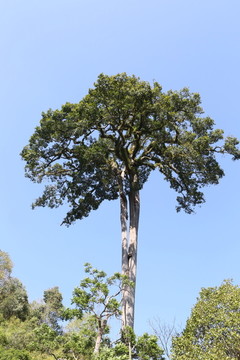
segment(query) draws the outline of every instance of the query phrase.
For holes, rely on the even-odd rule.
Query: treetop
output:
[[[229,137],[225,139],[223,130],[214,128],[214,121],[209,117],[204,117],[199,94],[190,92],[187,88],[177,91],[162,92],[162,87],[156,82],[151,84],[136,77],[124,73],[111,76],[100,74],[94,86],[78,104],[65,103],[60,110],[49,110],[42,114],[42,118],[28,144],[21,153],[22,157],[26,162],[26,176],[35,182],[49,181],[42,195],[35,202],[32,207],[41,206],[58,207],[66,201],[71,207],[62,223],[69,225],[76,220],[88,216],[91,211],[98,208],[102,201],[119,198],[121,178],[126,196],[135,190],[140,190],[148,178],[152,170],[158,169],[164,178],[177,193],[177,211],[182,209],[188,213],[192,212],[195,206],[204,202],[204,196],[200,188],[210,184],[217,184],[224,174],[215,155],[228,153],[239,160],[240,152],[237,146],[239,142],[236,138]]]

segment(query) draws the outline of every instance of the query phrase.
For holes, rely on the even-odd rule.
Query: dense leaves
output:
[[[43,321],[53,329],[54,331],[61,332],[61,328],[59,325],[59,319],[60,319],[62,315],[63,307],[62,301],[63,299],[58,287],[55,287],[44,291],[43,301],[44,299],[44,309],[42,317]]]
[[[19,360],[48,360],[52,359],[77,360],[127,360],[131,359],[144,360],[164,360],[163,350],[158,345],[156,336],[145,334],[136,337],[131,327],[126,327],[120,338],[112,343],[109,337],[108,319],[113,316],[118,317],[120,313],[119,293],[126,278],[118,273],[108,278],[105,272],[93,268],[90,264],[86,264],[85,269],[87,276],[74,291],[72,302],[75,308],[65,310],[65,317],[70,320],[67,325],[62,331],[59,323],[63,314],[62,295],[57,287],[44,291],[42,302],[30,304],[30,310],[26,313],[24,309],[25,303],[25,297],[18,297],[18,291],[10,294],[17,306],[19,313],[14,312],[8,316],[4,316],[8,307],[7,302],[1,303],[0,322],[0,359]],[[173,338],[172,352],[171,359],[176,360],[236,360],[240,358],[240,287],[227,280],[218,287],[203,288],[182,333]],[[7,276],[6,284],[13,278]],[[20,281],[14,278],[15,282],[19,285]]]
[[[6,252],[0,250],[0,286],[3,286],[4,282],[8,280],[10,277],[12,270],[13,265],[11,260],[9,256]]]
[[[67,324],[65,331],[63,346],[63,352],[68,359],[72,359],[83,358],[90,359],[93,353],[97,334],[96,319],[90,315],[86,315],[81,319],[75,318]]]
[[[134,76],[128,76],[124,73],[113,76],[100,75],[93,89],[77,104],[66,103],[60,110],[50,110],[42,114],[42,118],[28,144],[22,151],[22,157],[26,162],[26,176],[38,183],[48,178],[52,184],[47,185],[43,194],[36,201],[33,206],[42,206],[57,207],[67,201],[70,208],[63,222],[67,224],[88,215],[91,210],[97,209],[103,200],[116,199],[119,195],[119,177],[124,168],[124,190],[127,195],[132,188],[141,189],[152,170],[158,169],[174,190],[179,193],[177,210],[183,209],[189,213],[193,212],[193,207],[205,201],[201,188],[210,184],[217,184],[224,174],[215,157],[216,153],[231,153],[234,159],[239,158],[238,141],[234,138],[227,138],[224,143],[223,130],[214,130],[214,121],[208,117],[203,117],[200,96],[187,90],[162,92],[161,86],[157,82],[152,85]]]
[[[31,358],[29,353],[30,352],[28,352],[24,350],[8,349],[9,350],[2,348],[0,345],[0,360],[32,360],[32,356]]]
[[[21,282],[15,278],[10,278],[4,282],[4,286],[0,287],[0,315],[1,313],[6,320],[14,316],[22,320],[26,320],[29,310],[29,306],[27,293]]]
[[[22,320],[25,320],[28,314],[29,310],[29,306],[27,292],[22,284],[17,278],[13,278],[11,275],[13,265],[11,260],[9,256],[6,252],[0,251],[0,315],[5,319],[9,319],[14,316]]]
[[[99,353],[100,346],[103,340],[103,336],[108,332],[108,320],[113,317],[117,318],[121,315],[120,305],[121,307],[119,296],[125,284],[130,284],[126,276],[116,273],[108,278],[106,273],[93,268],[89,263],[85,263],[85,271],[89,276],[81,281],[80,286],[75,288],[73,294],[72,302],[75,306],[75,309],[65,309],[65,319],[83,318],[84,314],[87,315],[95,321],[96,335],[95,347],[94,352]]]
[[[118,298],[124,284],[129,282],[124,275],[117,273],[108,278],[106,273],[93,268],[90,264],[85,264],[85,271],[88,276],[80,282],[80,286],[74,289],[72,303],[76,308],[64,309],[62,302],[62,296],[57,286],[43,292],[43,300],[39,302],[27,303],[29,311],[25,311],[26,300],[24,296],[19,296],[19,292],[23,287],[18,279],[7,276],[4,285],[8,290],[9,280],[17,285],[17,290],[8,293],[9,300],[0,302],[0,359],[19,360],[48,360],[52,359],[77,360],[101,360],[105,359],[120,360],[127,360],[129,355],[129,347],[120,339],[112,344],[108,335],[110,331],[108,321],[111,317],[117,317],[121,314],[120,303]],[[156,337],[145,334],[141,337],[136,337],[131,329],[132,339],[131,357],[141,360],[162,360],[162,349],[158,347]],[[63,330],[59,323],[64,318],[68,320],[67,326]],[[5,264],[10,263],[10,259],[7,255]],[[9,313],[9,302],[12,306]]]
[[[187,360],[191,359],[202,360],[234,360],[240,358],[240,290],[239,286],[234,286],[231,281],[225,281],[221,286],[212,288],[203,288],[200,295],[182,334],[174,338],[173,343],[173,360]]]

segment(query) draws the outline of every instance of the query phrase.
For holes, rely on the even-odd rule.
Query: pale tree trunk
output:
[[[140,199],[138,190],[132,190],[127,198],[124,192],[123,186],[124,172],[123,170],[121,177],[120,196],[120,208],[121,214],[120,218],[121,222],[122,246],[122,273],[127,276],[130,281],[132,282],[133,286],[125,286],[122,293],[122,330],[127,326],[131,327],[133,330],[134,324],[135,293],[136,283],[137,255],[138,232],[138,228],[140,211]],[[128,227],[128,206],[129,208],[129,230]]]
[[[99,353],[101,343],[102,339],[102,335],[104,335],[100,332],[98,332],[95,344],[94,353],[97,354]]]
[[[129,277],[129,273],[128,254],[128,237],[127,224],[128,218],[127,203],[127,199],[126,195],[122,192],[120,195],[121,213],[121,226],[122,248],[122,273],[128,277]],[[122,292],[122,328],[124,328],[127,324],[127,301],[128,297],[129,287],[125,285]]]
[[[129,225],[129,236],[128,255],[128,259],[129,279],[133,284],[133,286],[129,287],[129,291],[127,305],[127,326],[130,326],[133,330],[134,326],[135,299],[136,280],[137,262],[138,231],[138,229],[140,210],[140,204],[139,191],[132,191],[129,196],[130,219],[129,220],[130,224]]]
[[[107,323],[107,321],[102,319],[98,319],[98,329],[97,336],[95,344],[94,353],[97,354],[99,353],[100,347],[104,333]]]

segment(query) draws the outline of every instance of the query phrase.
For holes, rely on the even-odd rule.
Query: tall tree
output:
[[[153,170],[158,169],[164,178],[177,193],[177,211],[182,209],[188,213],[193,211],[194,206],[204,202],[204,196],[200,188],[212,184],[217,184],[224,174],[215,156],[216,153],[230,153],[235,160],[240,157],[237,138],[224,138],[223,130],[214,130],[214,121],[208,117],[204,117],[199,94],[191,93],[186,88],[180,91],[170,91],[163,93],[160,85],[156,82],[152,85],[134,76],[128,76],[124,73],[113,76],[100,75],[93,89],[77,104],[66,103],[60,110],[43,112],[40,123],[21,154],[26,163],[26,174],[32,181],[40,183],[44,180],[49,180],[53,183],[46,185],[44,192],[35,202],[32,207],[41,206],[57,207],[66,201],[71,206],[62,223],[69,225],[76,220],[88,216],[91,211],[97,209],[103,200],[120,199],[120,212],[122,243],[122,271],[135,285],[136,281],[137,253],[140,200],[139,192]],[[135,287],[125,287],[123,294],[122,325],[133,327],[134,320]]]

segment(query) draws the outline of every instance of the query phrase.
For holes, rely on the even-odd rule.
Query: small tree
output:
[[[61,332],[61,328],[59,324],[59,321],[61,317],[63,309],[63,305],[62,302],[63,298],[61,293],[60,292],[58,287],[57,286],[50,289],[44,291],[44,294],[43,299],[45,304],[43,317],[45,323],[49,325],[51,328],[59,333]]]
[[[25,288],[22,283],[18,279],[11,276],[13,264],[8,254],[4,251],[0,251],[0,313],[4,319],[9,319],[14,316],[22,320],[26,320],[29,310],[29,306],[27,293]]]
[[[130,327],[124,329],[125,332],[128,332],[127,338],[123,342],[119,342],[112,347],[104,347],[96,358],[96,360],[129,360],[133,359],[142,360],[164,360],[163,354],[164,352],[159,346],[157,342],[157,337],[153,335],[150,335],[146,333],[141,336],[136,336],[133,331]],[[127,346],[126,343],[129,343],[130,346]]]
[[[63,352],[69,360],[88,359],[92,359],[93,352],[95,345],[97,332],[96,321],[92,315],[85,315],[82,319],[76,318],[69,322],[65,329],[65,332],[63,336]]]
[[[20,281],[16,278],[11,277],[9,280],[5,281],[4,286],[0,290],[0,312],[6,320],[10,318],[10,317],[14,316],[24,321],[27,317],[29,312],[29,307],[28,298],[26,290]]]
[[[0,250],[0,287],[2,287],[5,281],[9,280],[9,278],[10,278],[13,266],[12,262],[8,254],[8,253],[5,252]]]
[[[47,354],[53,357],[54,359],[58,360],[57,353],[61,343],[61,338],[62,337],[58,336],[58,333],[45,323],[44,323],[34,329],[33,332],[34,338],[30,346],[34,352],[35,351],[39,352],[42,354]]]
[[[26,163],[26,176],[39,183],[46,179],[53,183],[46,186],[45,190],[32,206],[42,206],[57,207],[67,201],[70,207],[63,222],[68,226],[76,220],[88,216],[91,211],[97,209],[104,200],[120,199],[120,212],[122,243],[122,271],[135,286],[124,288],[122,306],[122,326],[134,327],[134,316],[139,217],[140,211],[140,191],[152,171],[158,169],[164,178],[177,193],[177,212],[182,209],[191,214],[195,206],[204,203],[203,186],[218,184],[224,173],[215,157],[216,153],[230,153],[234,159],[240,158],[240,152],[236,147],[238,141],[234,138],[224,138],[223,130],[214,129],[214,121],[208,117],[204,117],[199,94],[190,92],[185,88],[180,91],[170,91],[163,93],[160,85],[156,82],[152,85],[134,76],[128,76],[124,73],[114,76],[100,75],[93,89],[77,104],[66,103],[60,110],[44,112],[40,123],[21,154]]]
[[[157,342],[157,337],[153,335],[150,335],[146,333],[142,334],[144,335],[138,337],[136,343],[135,349],[137,359],[142,360],[164,360],[163,353],[164,353],[163,349],[160,348]]]
[[[172,360],[187,360],[191,359],[200,360],[229,360],[240,359],[240,290],[239,286],[234,286],[231,281],[224,281],[222,285],[218,287],[205,288],[201,290],[198,300],[192,311],[185,328],[179,336],[173,338],[172,355]]]
[[[76,317],[82,319],[84,314],[91,316],[96,321],[96,338],[94,350],[94,353],[99,353],[100,346],[104,335],[108,329],[108,322],[111,317],[117,318],[121,315],[120,302],[118,299],[124,285],[129,282],[126,277],[117,272],[112,277],[107,277],[106,273],[93,268],[88,262],[85,266],[85,271],[89,276],[81,281],[80,286],[75,288],[73,294],[72,303],[77,308],[73,309],[65,309],[65,319],[72,319]],[[114,287],[115,291],[112,291]]]
[[[62,332],[61,326],[59,324],[60,319],[61,321],[62,312],[64,308],[62,302],[63,299],[58,287],[58,286],[45,290],[43,296],[43,300],[39,301],[33,301],[30,305],[30,315],[29,313],[30,318],[36,319],[39,325],[43,324],[47,324],[51,329],[55,331],[59,334]]]

